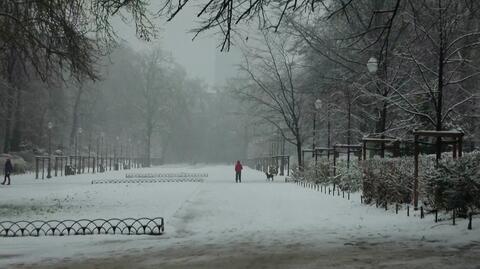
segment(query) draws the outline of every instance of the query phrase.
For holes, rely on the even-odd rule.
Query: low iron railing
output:
[[[0,222],[0,237],[33,236],[56,236],[79,235],[104,234],[150,235],[160,235],[164,233],[164,219],[160,217],[155,218],[141,218],[137,219],[131,218],[121,219],[117,218],[107,219],[98,219],[90,220],[86,219],[74,220],[55,220],[43,221],[39,220],[31,221],[4,221]]]
[[[178,173],[126,173],[125,178],[172,178],[170,177],[179,178],[195,178],[208,177],[208,173],[189,173],[182,172]]]
[[[201,183],[205,180],[202,178],[141,178],[135,179],[129,178],[127,179],[108,179],[92,180],[91,183],[94,184],[118,184],[133,183],[131,184],[140,183],[166,183],[170,182],[174,183],[193,182]]]

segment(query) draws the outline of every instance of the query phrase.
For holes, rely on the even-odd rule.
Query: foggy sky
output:
[[[144,50],[157,44],[164,50],[172,54],[176,61],[185,68],[189,76],[193,78],[199,78],[203,80],[212,87],[218,86],[222,86],[228,78],[233,76],[237,73],[237,69],[235,65],[239,64],[241,60],[241,54],[238,48],[232,47],[229,52],[220,52],[219,44],[221,36],[216,35],[212,32],[204,33],[192,41],[194,34],[188,32],[196,25],[195,21],[196,17],[194,8],[187,6],[172,22],[166,22],[166,19],[156,20],[156,24],[160,29],[158,39],[151,42],[145,42],[136,38],[134,30],[132,25],[128,25],[118,22],[115,25],[119,36],[123,39],[134,49],[138,51]]]

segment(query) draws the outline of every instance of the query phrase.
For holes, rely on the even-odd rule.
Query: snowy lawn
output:
[[[355,268],[361,267],[396,268],[478,268],[480,264],[480,219],[474,219],[473,230],[469,231],[465,220],[459,219],[456,227],[447,222],[435,224],[429,214],[425,219],[407,217],[403,210],[398,216],[393,211],[362,205],[357,193],[349,200],[330,196],[286,182],[278,176],[273,183],[265,181],[264,173],[248,169],[244,170],[241,184],[234,183],[233,166],[196,166],[180,165],[153,168],[63,177],[35,181],[32,175],[13,177],[11,186],[1,186],[0,191],[0,220],[34,220],[129,217],[165,217],[165,235],[158,236],[96,235],[88,236],[0,238],[0,267],[39,268],[130,268],[141,267],[164,268],[311,268],[332,267]],[[175,172],[208,173],[209,177],[201,183],[90,184],[93,179],[125,178],[125,172],[166,173]]]

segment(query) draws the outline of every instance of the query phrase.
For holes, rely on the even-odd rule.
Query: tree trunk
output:
[[[23,106],[22,99],[22,90],[18,87],[16,91],[15,102],[15,112],[13,124],[13,130],[12,136],[10,142],[10,147],[12,151],[20,151],[20,147],[22,136],[22,104]]]
[[[444,27],[443,22],[443,17],[441,1],[439,1],[439,46],[438,69],[438,92],[436,110],[436,131],[442,131],[442,124],[443,94],[443,87],[444,59],[444,42],[443,31]],[[437,137],[435,146],[436,152],[436,164],[438,165],[439,160],[441,159],[442,141],[441,137]]]
[[[303,171],[303,166],[302,149],[302,144],[301,139],[299,133],[299,129],[297,126],[296,131],[296,144],[297,154],[298,162],[298,166],[301,171]]]

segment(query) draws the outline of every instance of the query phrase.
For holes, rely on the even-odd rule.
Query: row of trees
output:
[[[329,141],[351,144],[357,142],[363,135],[372,133],[402,137],[407,137],[413,129],[447,130],[460,127],[466,134],[466,139],[473,143],[478,140],[477,102],[479,77],[479,19],[480,3],[475,1],[433,0],[410,1],[394,0],[387,1],[371,0],[357,0],[344,3],[340,1],[323,2],[317,11],[295,12],[279,13],[282,22],[277,32],[261,31],[258,39],[251,38],[246,43],[242,82],[235,91],[256,109],[260,118],[276,127],[287,141],[295,145],[299,164],[302,164],[302,148],[313,139],[312,130],[313,117],[318,113],[321,122],[315,135],[317,140],[325,144]],[[437,138],[435,149],[438,159],[441,155],[441,139]],[[322,106],[316,109],[314,103],[318,98]],[[327,134],[327,124],[333,127]],[[367,62],[371,71],[367,71]]]
[[[188,78],[185,70],[174,61],[169,54],[158,48],[143,52],[136,52],[124,45],[113,51],[109,58],[105,58],[99,73],[102,79],[98,81],[84,80],[70,80],[54,83],[45,83],[40,80],[23,81],[21,102],[14,105],[19,111],[17,120],[22,122],[14,136],[19,143],[8,150],[5,146],[3,151],[47,150],[48,136],[52,136],[53,150],[62,150],[64,154],[75,154],[75,145],[81,140],[80,153],[95,153],[100,146],[100,154],[120,154],[145,158],[148,166],[151,156],[160,157],[166,162],[201,162],[230,160],[244,156],[248,135],[241,127],[241,123],[231,112],[239,105],[226,93],[210,90],[201,80]],[[50,135],[48,131],[48,122],[54,123]]]
[[[13,0],[0,3],[0,120],[0,133],[2,152],[16,152],[24,150],[40,150],[47,148],[48,135],[52,136],[53,150],[60,149],[65,153],[73,154],[73,146],[81,138],[84,151],[94,151],[100,143],[110,155],[115,147],[118,155],[120,145],[135,149],[136,154],[148,157],[152,155],[165,157],[167,161],[223,161],[242,156],[248,136],[241,127],[242,123],[230,113],[237,104],[225,93],[209,90],[201,81],[188,78],[185,71],[159,48],[146,53],[137,53],[118,43],[112,20],[118,19],[134,24],[138,38],[149,41],[157,36],[158,25],[154,21],[159,13],[164,18],[172,18],[177,13],[174,7],[175,1],[164,1],[160,7],[143,0],[126,1],[108,0],[80,1],[27,1]],[[218,154],[218,147],[225,149]],[[48,125],[54,126],[49,133]]]

